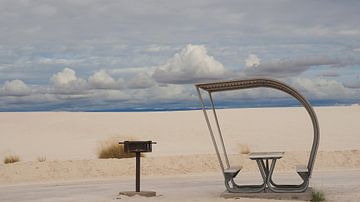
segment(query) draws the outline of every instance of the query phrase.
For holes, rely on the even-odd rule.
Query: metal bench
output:
[[[315,112],[309,102],[298,91],[284,83],[273,79],[261,78],[257,78],[255,79],[236,80],[228,81],[216,82],[197,84],[195,86],[197,90],[200,101],[202,105],[203,112],[217,156],[219,163],[224,175],[226,188],[230,192],[259,192],[267,185],[273,192],[303,192],[307,189],[314,165],[315,160],[319,144],[320,132],[318,121]],[[313,140],[309,159],[306,166],[297,167],[297,172],[303,181],[303,182],[297,185],[280,185],[275,183],[271,178],[272,173],[271,173],[264,184],[260,185],[246,185],[240,186],[235,183],[234,179],[238,174],[240,170],[233,170],[229,162],[222,134],[214,104],[212,94],[216,92],[254,88],[259,88],[261,87],[270,88],[280,90],[294,97],[304,106],[311,119],[313,127]],[[211,109],[216,125],[218,136],[217,140],[216,140],[213,129],[208,116],[206,106],[200,90],[206,91],[208,93],[211,104]],[[275,163],[270,170],[274,170]],[[223,154],[223,158],[220,154],[220,150]]]
[[[231,168],[224,169],[224,175],[229,175],[229,177],[235,178],[242,168],[243,167],[229,167]]]
[[[307,165],[296,165],[296,169],[297,173],[309,173],[309,169],[305,166]]]
[[[259,185],[240,185],[235,182],[234,179],[238,174],[242,168],[241,166],[239,167],[231,167],[224,169],[223,173],[224,175],[225,181],[225,185],[227,189],[230,192],[238,192],[236,193],[243,192],[259,192],[265,189],[266,185],[266,183],[265,182]]]

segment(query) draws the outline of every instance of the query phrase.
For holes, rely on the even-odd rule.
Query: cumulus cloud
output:
[[[104,70],[100,70],[91,75],[87,80],[77,77],[76,72],[72,69],[66,68],[61,71],[55,74],[50,78],[50,82],[52,83],[54,88],[52,93],[65,94],[78,95],[83,98],[83,94],[87,94],[90,93],[90,90],[105,90],[122,89],[123,83],[124,83],[122,79],[115,79]]]
[[[252,54],[245,60],[245,67],[244,71],[245,75],[250,76],[261,76],[280,77],[284,77],[297,76],[311,68],[312,66],[329,65],[333,65],[340,64],[340,61],[331,59],[326,57],[317,57],[297,59],[285,60],[279,60],[271,61],[264,63],[260,63],[260,59],[256,55]]]
[[[17,80],[6,81],[2,88],[1,89],[1,94],[8,96],[26,96],[31,94],[31,89],[21,80],[15,79]]]
[[[88,80],[90,84],[93,89],[116,89],[121,87],[121,82],[123,81],[119,80],[117,81],[104,70],[101,70],[96,72],[91,76],[90,76]]]
[[[193,83],[202,81],[207,80],[222,79],[229,75],[230,71],[225,68],[221,63],[216,60],[211,56],[209,56],[205,47],[201,45],[196,45],[188,44],[181,52],[176,54],[163,65],[159,66],[152,75],[155,80],[160,83],[183,84]]]
[[[173,105],[179,104],[180,106],[185,103],[181,102],[183,101],[191,99],[192,99],[191,92],[185,87],[187,86],[181,85],[168,84],[166,85],[155,85],[149,88],[145,89],[139,89],[134,91],[133,96],[133,102],[143,103],[156,105],[158,107],[164,107],[166,106],[162,104],[170,103]]]
[[[154,102],[164,102],[162,103],[170,102],[174,102],[174,100],[179,101],[182,99],[188,99],[190,98],[189,91],[187,91],[185,87],[181,85],[168,85],[164,86],[156,86],[152,88],[149,92],[151,92],[152,93],[148,95],[155,95],[150,97],[150,99]]]
[[[50,78],[50,82],[54,85],[56,94],[57,93],[70,94],[74,94],[81,93],[88,88],[87,81],[81,78],[78,78],[75,71],[69,68],[66,68],[62,70],[62,71],[55,74]]]
[[[151,78],[149,74],[145,73],[139,73],[134,77],[129,80],[127,84],[127,87],[133,89],[137,89],[148,88],[154,86],[156,84],[154,80]]]
[[[260,64],[260,60],[257,55],[253,54],[249,54],[248,58],[245,59],[245,64],[247,68],[256,67],[258,67]]]
[[[73,81],[77,80],[76,74],[75,71],[69,68],[66,68],[62,70],[62,71],[55,74],[50,79],[52,83],[56,86],[63,86],[68,84]]]

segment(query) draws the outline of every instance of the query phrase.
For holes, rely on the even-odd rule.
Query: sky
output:
[[[199,108],[200,104],[193,84],[208,81],[264,77],[281,80],[298,90],[315,105],[338,105],[360,103],[360,1],[342,1],[242,0],[224,1],[202,0],[197,1],[187,0],[179,1],[119,0],[0,0],[0,111],[99,111],[188,109]],[[276,90],[259,89],[230,92],[213,98],[223,107],[288,105],[294,101],[287,95]]]

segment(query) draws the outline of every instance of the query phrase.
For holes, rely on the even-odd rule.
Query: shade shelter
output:
[[[254,79],[236,80],[216,82],[196,84],[195,86],[197,90],[205,118],[221,169],[223,173],[226,187],[229,192],[261,192],[267,187],[274,192],[303,192],[308,188],[309,182],[313,169],[319,143],[319,138],[320,132],[317,117],[310,103],[298,91],[286,84],[277,80],[265,78],[256,78]],[[225,145],[223,136],[216,112],[212,95],[214,93],[224,91],[237,90],[253,88],[262,88],[260,87],[276,89],[284,92],[290,95],[299,101],[305,108],[312,122],[313,128],[313,140],[310,155],[306,165],[297,166],[296,170],[298,174],[302,179],[302,183],[298,184],[292,184],[286,185],[273,183],[272,176],[275,166],[276,160],[281,158],[282,154],[273,152],[269,153],[253,154],[250,158],[257,161],[260,172],[263,178],[263,183],[258,185],[237,185],[234,179],[240,171],[242,167],[234,167],[230,164]],[[211,103],[211,109],[214,119],[215,127],[211,124],[201,91],[207,92]],[[214,128],[216,128],[219,137],[215,137]],[[267,165],[270,159],[272,165]]]

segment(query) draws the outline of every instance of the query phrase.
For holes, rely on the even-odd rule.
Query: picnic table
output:
[[[264,182],[269,188],[270,186],[271,188],[272,176],[275,166],[277,160],[283,157],[284,153],[285,152],[253,152],[249,154],[249,158],[256,161]],[[271,161],[271,165],[269,167],[269,161]],[[264,189],[265,191],[265,186]]]

